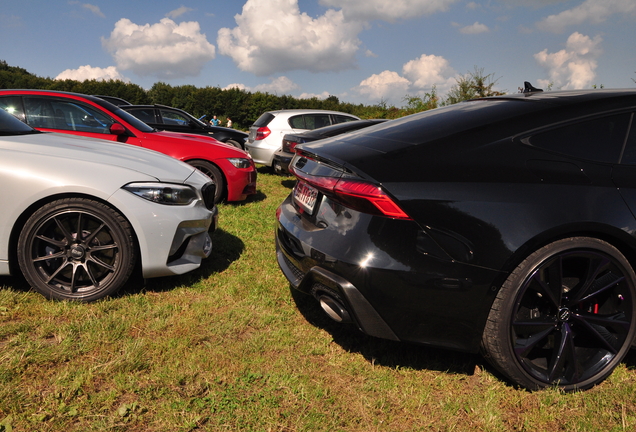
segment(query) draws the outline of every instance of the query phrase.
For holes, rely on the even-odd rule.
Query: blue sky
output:
[[[158,80],[174,85],[239,87],[247,90],[306,97],[335,95],[345,102],[372,104],[383,102],[402,107],[405,96],[421,96],[435,87],[442,97],[459,77],[478,68],[497,79],[496,89],[513,93],[526,80],[539,87],[578,89],[596,86],[634,88],[636,76],[636,0],[496,0],[474,1],[452,0],[150,0],[70,0],[22,0],[18,2],[3,0],[0,9],[0,59],[42,77],[82,79],[122,79],[149,88]]]

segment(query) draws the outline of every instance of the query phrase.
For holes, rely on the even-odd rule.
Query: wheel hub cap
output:
[[[76,244],[72,246],[70,250],[70,254],[71,258],[78,260],[83,258],[85,255],[85,251],[84,247],[78,244]]]
[[[559,321],[564,322],[565,322],[569,321],[572,316],[572,312],[567,308],[561,308],[558,313],[558,317]]]

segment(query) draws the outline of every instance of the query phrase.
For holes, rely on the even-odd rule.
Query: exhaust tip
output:
[[[348,312],[344,306],[337,300],[332,297],[326,295],[322,295],[318,297],[320,305],[323,310],[330,318],[339,323],[348,323],[352,322],[351,318]]]

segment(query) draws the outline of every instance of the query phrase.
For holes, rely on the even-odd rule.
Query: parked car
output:
[[[0,183],[3,188],[3,209],[0,213],[0,275],[15,275],[22,273],[31,286],[47,298],[63,300],[93,301],[114,294],[124,285],[138,265],[144,278],[181,274],[198,268],[202,260],[210,255],[212,244],[209,233],[217,227],[217,209],[214,204],[215,186],[211,180],[191,166],[159,153],[124,144],[68,135],[39,132],[0,109]]]
[[[245,152],[206,136],[182,134],[164,131],[157,131],[120,108],[98,97],[74,93],[40,90],[0,90],[0,108],[9,111],[32,127],[39,130],[86,136],[136,145],[161,152],[188,163],[197,168],[213,179],[217,186],[217,202],[224,198],[228,201],[239,201],[256,192],[256,183],[257,173],[251,157]]]
[[[479,351],[515,384],[531,389],[556,386],[565,390],[586,389],[604,380],[622,360],[634,341],[636,325],[636,108],[636,90],[606,90],[536,92],[473,100],[412,115],[355,133],[297,146],[290,168],[298,183],[277,211],[276,239],[278,263],[293,288],[314,296],[324,311],[337,322],[353,322],[362,332],[382,338],[426,344],[471,352]]]
[[[111,96],[101,95],[95,95],[95,96],[105,100],[113,104],[113,105],[120,106],[132,105],[131,103],[121,98]]]
[[[285,134],[282,141],[282,148],[274,154],[273,163],[273,167],[276,172],[280,174],[289,174],[289,164],[294,154],[294,149],[296,145],[319,140],[355,131],[387,121],[386,119],[367,119],[352,121],[331,125],[301,133]]]
[[[159,130],[164,130],[176,132],[206,135],[211,136],[219,141],[241,149],[245,149],[245,143],[249,135],[242,131],[230,128],[218,126],[211,126],[194,117],[185,111],[176,108],[159,105],[127,105],[120,107],[150,126]]]
[[[283,135],[290,133],[299,133],[338,123],[359,120],[359,118],[352,115],[335,111],[319,110],[283,110],[264,112],[250,128],[249,137],[246,143],[246,148],[256,163],[262,164],[271,167],[273,162],[274,153],[281,149]]]

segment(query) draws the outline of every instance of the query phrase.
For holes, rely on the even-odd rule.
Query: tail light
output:
[[[255,140],[262,140],[266,138],[266,137],[270,135],[271,131],[268,127],[261,127],[256,131],[256,135]]]
[[[290,153],[294,153],[294,150],[295,148],[299,143],[295,141],[283,140],[282,149],[285,152]]]
[[[368,182],[355,179],[346,179],[330,177],[322,177],[301,173],[292,166],[290,170],[295,176],[321,191],[324,194],[334,201],[338,202],[347,207],[364,213],[398,219],[412,220],[412,218],[402,210],[396,202],[378,186]]]

